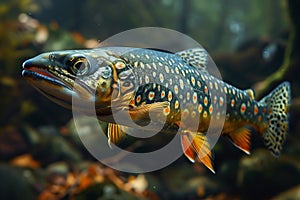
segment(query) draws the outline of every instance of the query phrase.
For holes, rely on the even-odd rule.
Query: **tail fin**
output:
[[[285,141],[288,128],[289,113],[288,113],[291,102],[291,93],[290,86],[289,82],[284,82],[277,87],[267,96],[263,98],[260,102],[267,105],[268,115],[268,122],[269,122],[267,131],[263,135],[264,143],[268,148],[275,156],[279,156],[280,152],[281,152],[282,146]]]

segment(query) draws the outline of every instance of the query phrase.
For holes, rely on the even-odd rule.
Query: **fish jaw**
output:
[[[51,57],[55,54],[51,53],[45,53],[35,57],[24,62],[22,66],[22,75],[31,85],[48,98],[58,104],[68,108],[72,108],[72,99],[75,99],[89,101],[94,101],[94,96],[89,87],[79,80],[77,80],[75,76],[69,73],[65,67],[57,60],[56,62],[51,61]]]

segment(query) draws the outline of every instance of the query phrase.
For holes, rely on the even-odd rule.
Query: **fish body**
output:
[[[187,158],[193,162],[200,160],[212,171],[214,171],[211,159],[210,145],[206,136],[208,129],[221,127],[221,134],[229,138],[235,145],[246,153],[250,152],[250,127],[260,134],[269,150],[275,155],[279,155],[286,137],[288,126],[288,111],[291,99],[289,82],[285,82],[280,85],[260,101],[256,101],[252,90],[241,90],[211,75],[207,70],[207,65],[209,57],[206,51],[200,47],[175,53],[164,52],[156,50],[121,47],[109,47],[90,50],[70,50],[45,53],[24,62],[22,75],[38,90],[53,101],[65,107],[72,108],[72,97],[84,103],[74,106],[79,110],[89,113],[84,102],[91,102],[95,105],[95,109],[98,119],[109,123],[108,130],[109,143],[117,143],[131,126],[135,129],[147,129],[149,123],[163,124],[163,133],[180,132],[183,151]],[[135,125],[124,118],[117,120],[113,115],[124,110],[129,114]]]

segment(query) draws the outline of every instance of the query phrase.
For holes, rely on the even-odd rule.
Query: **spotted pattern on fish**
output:
[[[73,98],[83,99],[93,102],[99,119],[110,123],[108,131],[109,142],[117,142],[124,135],[126,124],[116,124],[112,116],[112,102],[116,103],[117,110],[128,110],[135,122],[139,123],[148,119],[148,112],[153,110],[156,115],[156,120],[161,120],[160,115],[167,116],[165,131],[173,131],[172,127],[181,127],[185,130],[180,132],[183,151],[189,160],[193,162],[198,159],[204,163],[210,170],[214,172],[210,147],[206,134],[210,124],[218,126],[218,120],[225,115],[225,123],[222,129],[222,135],[227,136],[235,145],[246,153],[250,153],[250,131],[248,126],[252,126],[263,138],[266,145],[275,156],[279,155],[286,137],[289,116],[288,112],[291,101],[290,84],[285,81],[260,101],[256,101],[252,90],[241,90],[209,74],[206,68],[209,58],[207,52],[202,48],[194,48],[175,53],[171,53],[153,50],[120,47],[116,48],[108,47],[92,50],[74,50],[45,53],[27,61],[23,65],[23,75],[41,92],[54,101],[66,107],[70,107]],[[74,92],[72,88],[77,77],[79,90]],[[191,123],[196,123],[198,130],[191,130]],[[210,120],[216,120],[212,124]]]

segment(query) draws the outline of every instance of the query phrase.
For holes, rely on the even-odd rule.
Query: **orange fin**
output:
[[[246,154],[250,154],[250,134],[251,134],[249,129],[245,127],[244,127],[242,128],[241,128],[228,134],[228,136],[232,143],[238,148],[245,152]]]
[[[181,139],[181,144],[185,155],[191,162],[195,163],[195,160],[197,156],[194,149],[189,140],[188,136],[186,134],[182,134]]]
[[[206,136],[202,133],[198,132],[184,131],[181,136],[182,140],[182,146],[184,153],[187,157],[187,158],[193,162],[194,162],[197,157],[208,169],[209,169],[214,173],[215,173],[212,162],[212,154],[210,150],[210,145],[208,141]]]
[[[116,144],[127,134],[125,133],[126,127],[116,124],[112,123],[109,123],[108,126],[108,143],[110,147],[111,148],[112,148],[111,144],[114,143],[112,144]]]

